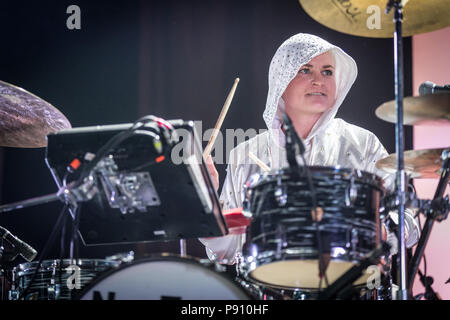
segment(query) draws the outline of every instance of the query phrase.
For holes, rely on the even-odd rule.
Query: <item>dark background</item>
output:
[[[240,82],[222,129],[264,129],[265,125],[262,118],[267,92],[267,74],[270,61],[278,46],[289,37],[300,32],[315,34],[342,48],[356,60],[359,69],[358,78],[336,116],[374,132],[391,154],[395,152],[395,126],[376,118],[375,109],[384,102],[394,100],[393,40],[364,38],[343,34],[322,26],[306,14],[297,0],[195,1],[109,1],[103,0],[61,1],[2,1],[0,5],[0,27],[2,31],[0,57],[0,79],[26,89],[52,104],[66,116],[74,127],[132,122],[142,115],[153,114],[167,119],[202,120],[204,130],[213,127],[235,78],[240,77]],[[57,192],[56,186],[45,163],[45,148],[28,149],[0,147],[1,204]],[[1,214],[0,224],[40,251],[54,226],[62,204],[52,203]],[[171,242],[79,248],[82,258],[101,257],[134,249],[140,256],[164,251],[179,253],[178,241]],[[411,38],[404,38],[405,96],[411,96]],[[67,6],[77,4],[81,9],[81,30],[67,30]],[[187,253],[192,256],[205,257],[204,247],[195,239],[189,239]],[[48,258],[58,257],[60,246],[56,243],[49,249]],[[412,141],[410,128],[406,128],[405,149],[411,149]],[[216,165],[223,183],[225,165]]]

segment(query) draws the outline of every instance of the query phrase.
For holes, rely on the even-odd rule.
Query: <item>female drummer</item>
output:
[[[355,61],[341,49],[316,36],[308,34],[297,34],[285,41],[277,50],[271,62],[269,70],[269,86],[265,110],[263,116],[269,130],[240,144],[230,152],[229,163],[227,167],[227,173],[220,197],[224,210],[242,207],[243,197],[243,186],[252,174],[260,173],[261,169],[249,156],[249,151],[271,169],[287,167],[285,144],[285,136],[282,124],[282,116],[284,112],[289,116],[297,133],[302,139],[306,149],[304,155],[307,165],[334,166],[357,169],[376,174],[383,179],[387,188],[394,187],[394,176],[375,168],[376,161],[386,157],[388,153],[378,139],[372,132],[334,117],[358,75]],[[233,264],[245,241],[245,234],[230,234],[223,237],[199,239],[205,245],[208,258],[227,264]],[[406,221],[407,247],[411,247],[418,241],[419,229],[411,213],[406,213]],[[219,184],[218,174],[210,157],[207,160],[209,172],[217,189]],[[394,233],[388,233],[388,242],[395,247],[390,252],[396,252],[397,241]]]

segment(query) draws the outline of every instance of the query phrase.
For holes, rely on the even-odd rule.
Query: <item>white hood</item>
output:
[[[272,59],[269,70],[269,88],[265,111],[264,110],[263,117],[270,132],[275,141],[284,147],[284,135],[281,129],[281,116],[284,109],[284,103],[282,96],[289,83],[294,79],[301,67],[315,57],[328,51],[332,52],[335,59],[336,101],[333,107],[323,113],[312,129],[305,141],[307,143],[319,132],[327,127],[328,123],[334,118],[339,108],[355,80],[357,75],[357,67],[355,61],[340,48],[314,35],[300,33],[293,36],[284,42],[278,49]]]

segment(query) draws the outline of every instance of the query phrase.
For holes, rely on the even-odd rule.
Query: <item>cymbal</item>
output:
[[[390,10],[389,14],[385,14],[385,8],[389,0],[298,0],[307,14],[320,23],[334,30],[344,33],[358,36],[374,38],[392,38],[394,33],[395,27],[393,20],[394,10]],[[450,26],[450,8],[449,1],[435,0],[420,1],[414,0],[402,0],[403,10],[402,36],[405,37],[415,35],[440,29]]]
[[[450,125],[450,93],[438,93],[434,94],[412,97],[407,97],[403,99],[403,110],[404,116],[403,123],[406,125],[425,125],[430,123],[431,121],[433,125]],[[391,100],[391,101],[384,103],[376,109],[375,113],[378,118],[392,123],[396,123],[397,116],[396,111],[396,104],[395,100]]]
[[[61,112],[49,103],[23,89],[8,83],[0,81],[0,146],[26,148],[33,148],[44,147],[47,145],[46,136],[50,133],[56,132],[63,129],[71,128],[71,124]]]
[[[405,172],[412,178],[439,178],[442,164],[441,154],[446,148],[439,148],[435,149],[411,150],[404,152],[404,164]],[[376,162],[376,166],[377,168],[390,173],[395,173],[397,169],[397,165],[396,163],[397,159],[396,154],[392,154],[387,157]]]

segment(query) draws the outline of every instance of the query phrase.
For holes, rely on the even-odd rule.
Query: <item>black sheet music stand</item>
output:
[[[149,177],[154,191],[150,200],[152,204],[141,211],[122,213],[120,209],[111,207],[107,194],[103,188],[99,176],[94,175],[98,186],[98,191],[92,199],[82,203],[79,209],[80,219],[79,229],[83,244],[87,246],[176,240],[203,237],[224,236],[228,231],[218,199],[202,156],[202,149],[192,121],[170,120],[179,137],[179,143],[174,146],[171,153],[164,161],[145,166],[150,161],[158,157],[150,137],[146,136],[132,136],[110,152],[120,172],[130,172],[141,166],[136,172]],[[113,136],[131,127],[131,124],[121,124],[78,128],[61,131],[47,136],[46,162],[57,184],[61,186],[69,163],[76,158],[85,163],[85,155],[93,154]],[[67,183],[76,179],[76,174],[67,177]],[[178,156],[182,155],[182,162]]]

